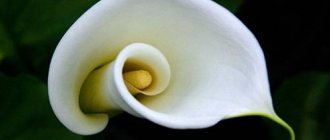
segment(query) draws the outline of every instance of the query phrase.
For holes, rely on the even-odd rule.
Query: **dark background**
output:
[[[165,139],[250,139],[258,140],[277,139],[278,133],[288,133],[284,130],[280,131],[274,123],[270,123],[259,117],[247,117],[225,120],[210,128],[197,130],[175,130],[162,127],[143,119],[136,118],[124,113],[111,119],[108,128],[101,133],[93,136],[83,137],[73,134],[67,130],[57,121],[48,104],[46,82],[51,55],[60,39],[73,22],[96,1],[92,0],[80,1],[76,0],[68,1],[60,1],[46,0],[42,1],[34,0],[21,1],[15,0],[0,0],[0,14],[1,18],[0,27],[0,55],[0,78],[0,139],[109,139],[113,140],[120,139],[126,140]],[[329,127],[329,112],[326,108],[330,105],[324,105],[329,96],[329,81],[330,59],[329,28],[330,6],[328,0],[302,1],[291,1],[287,0],[267,1],[233,0],[233,3],[223,0],[219,0],[218,2],[229,8],[255,35],[260,43],[266,58],[272,94],[276,111],[295,129],[298,139],[304,137],[303,130],[305,119],[300,119],[304,116],[316,123],[310,131],[311,135],[320,135],[320,139],[330,138],[325,134]],[[318,88],[316,92],[323,94],[314,101],[317,107],[311,109],[304,105],[310,102],[307,97],[315,92],[304,92],[313,90]],[[323,130],[317,132],[311,130]],[[285,134],[287,139],[290,138]]]
[[[237,15],[248,27],[255,35],[259,41],[264,52],[268,66],[268,71],[272,89],[277,88],[281,82],[285,79],[296,74],[311,71],[330,71],[330,45],[329,41],[330,37],[329,32],[330,26],[329,22],[330,16],[330,8],[329,1],[325,0],[305,1],[278,0],[276,1],[247,1],[242,6]]]

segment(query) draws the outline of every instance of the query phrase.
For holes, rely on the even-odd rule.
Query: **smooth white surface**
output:
[[[65,126],[75,133],[88,135],[99,132],[107,125],[108,119],[107,114],[100,114],[86,115],[81,112],[78,103],[80,88],[84,80],[92,70],[99,66],[113,61],[124,47],[132,43],[139,42],[151,45],[160,50],[166,56],[171,68],[171,81],[165,91],[155,97],[143,97],[139,101],[125,91],[123,83],[116,85],[120,92],[120,103],[129,108],[124,110],[133,110],[141,116],[161,125],[172,128],[201,128],[208,127],[223,119],[250,113],[262,113],[274,115],[269,89],[264,57],[259,45],[252,33],[233,15],[224,8],[209,0],[101,0],[76,21],[61,40],[53,56],[49,73],[49,96],[52,107],[56,115]],[[123,80],[119,75],[115,75],[115,81]]]

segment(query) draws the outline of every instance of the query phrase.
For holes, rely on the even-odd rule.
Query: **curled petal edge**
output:
[[[129,107],[126,111],[131,109],[140,112],[130,114],[144,117],[156,123],[167,127],[180,129],[195,128],[203,128],[211,126],[223,119],[234,117],[250,115],[257,115],[272,119],[289,130],[292,139],[294,139],[294,134],[291,128],[274,113],[272,106],[263,54],[258,43],[251,32],[233,15],[222,7],[209,0],[186,0],[168,1],[156,0],[152,1],[142,0],[137,1],[117,0],[101,0],[81,17],[70,29],[65,35],[59,44],[52,59],[49,75],[49,96],[52,107],[57,117],[67,128],[76,133],[84,135],[94,134],[103,130],[107,124],[109,117],[107,113],[86,114],[81,111],[78,101],[81,86],[90,73],[96,68],[115,59],[116,55],[126,46],[135,42],[149,43],[160,50],[167,57],[173,72],[172,81],[167,89],[160,95],[153,97],[148,97],[138,100],[126,94],[119,96]],[[200,95],[201,92],[218,94]],[[177,100],[184,100],[182,99],[192,101],[183,103]],[[188,54],[195,54],[192,61]],[[204,67],[205,62],[212,65]],[[166,106],[162,103],[170,101]],[[222,107],[222,111],[218,111],[218,107]],[[178,85],[185,88],[178,89]],[[190,122],[203,122],[198,124]],[[149,33],[142,35],[145,31]],[[193,78],[200,78],[199,81]]]

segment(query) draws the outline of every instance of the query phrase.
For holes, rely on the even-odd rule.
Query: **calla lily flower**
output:
[[[271,119],[288,129],[293,140],[294,136],[292,129],[276,115],[272,103],[263,53],[253,34],[231,13],[211,0],[101,0],[80,17],[67,32],[58,45],[52,59],[49,74],[48,82],[50,103],[58,119],[72,132],[83,135],[90,135],[100,132],[107,126],[109,118],[121,111],[125,111],[135,116],[145,118],[155,123],[166,127],[178,129],[196,129],[209,127],[224,119],[252,115],[260,115]]]

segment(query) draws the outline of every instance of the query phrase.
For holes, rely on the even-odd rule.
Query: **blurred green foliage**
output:
[[[0,24],[0,47],[1,45],[0,50],[0,64],[2,60],[6,58],[10,58],[14,56],[13,42],[9,39],[9,36],[8,36],[2,23],[1,21]]]
[[[243,5],[244,1],[245,0],[214,0],[214,1],[223,6],[233,13],[237,13],[242,5]]]
[[[65,139],[76,140],[84,138],[74,134],[65,128],[56,118],[52,111],[48,100],[46,83],[49,64],[51,56],[59,40],[74,21],[96,2],[96,0],[28,0],[24,1],[16,0],[0,0],[0,125],[0,139],[11,139],[15,140],[28,139]]]
[[[57,44],[66,31],[74,22],[80,16],[98,0],[83,0],[85,1],[77,0],[27,0],[23,1],[17,0],[0,0],[0,55],[4,68],[1,68],[3,72],[15,75],[19,73],[29,73],[36,76],[46,82],[46,80],[50,58]]]
[[[330,138],[330,107],[328,99],[330,99],[330,73],[319,73],[315,72],[313,73],[307,73],[296,76],[286,80],[282,85],[277,91],[273,99],[274,101],[274,106],[278,115],[288,122],[295,131],[297,140],[326,140]],[[272,131],[274,140],[279,140],[287,138],[284,132],[278,128],[274,126]]]
[[[46,138],[50,140],[66,139],[75,140],[82,139],[82,137],[72,133],[68,130],[63,128],[63,127],[57,120],[55,116],[52,112],[48,100],[47,92],[47,88],[45,84],[40,81],[32,76],[26,75],[20,75],[14,78],[7,77],[1,74],[0,77],[0,92],[1,90],[0,99],[1,99],[0,106],[0,139],[3,140],[7,139],[9,140],[44,139]]]

